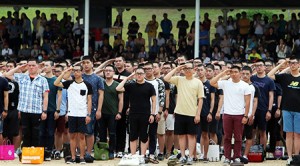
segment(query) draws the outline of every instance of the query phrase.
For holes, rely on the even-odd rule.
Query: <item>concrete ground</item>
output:
[[[265,161],[262,163],[250,163],[245,166],[284,166],[286,165],[286,161],[282,160],[267,160],[269,161]],[[119,162],[119,159],[113,159],[115,160],[103,161],[96,161],[93,163],[88,163],[85,165],[90,166],[117,166]],[[0,161],[0,166],[5,166],[26,165],[30,165],[28,164],[21,164],[18,159],[14,159],[16,160],[8,161]],[[53,160],[51,161],[44,162],[44,163],[40,165],[53,166],[55,166],[68,165],[64,163],[64,160]],[[212,162],[204,164],[203,162],[199,162],[192,165],[199,165],[217,166],[221,166],[223,165],[222,162]],[[148,164],[146,165],[161,166],[167,166],[167,160],[165,160],[157,164]],[[75,164],[78,165],[80,164]]]

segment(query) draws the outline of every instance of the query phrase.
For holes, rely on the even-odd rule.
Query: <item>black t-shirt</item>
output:
[[[224,95],[223,94],[223,90],[221,89],[216,89],[215,96],[215,100],[214,105],[213,114],[216,114],[217,111],[220,98],[220,96]]]
[[[8,82],[5,78],[1,77],[0,78],[0,113],[2,113],[4,109],[4,91],[8,91],[8,89],[9,91]]]
[[[274,95],[273,109],[277,109],[278,107],[278,96],[282,96],[282,89],[280,84],[276,83],[275,84],[276,89]]]
[[[9,100],[8,110],[12,110],[17,109],[18,104],[19,90],[19,86],[17,82],[15,81],[13,81],[7,78],[8,82],[8,86]]]
[[[171,84],[165,81],[164,82],[165,86],[165,90],[170,90],[169,101],[169,108],[168,113],[170,114],[174,114],[174,111],[176,106],[176,102],[177,88],[174,84]],[[166,106],[165,105],[163,110],[165,110]],[[166,102],[165,103],[166,105]]]
[[[207,79],[207,81],[203,83],[204,93],[205,97],[203,99],[203,103],[202,107],[201,116],[204,117],[208,116],[211,105],[211,93],[215,93],[216,91],[216,89],[214,87],[210,85],[209,81]]]
[[[276,82],[280,84],[282,89],[282,98],[281,109],[284,110],[295,112],[300,112],[299,106],[300,100],[300,77],[295,77],[290,74],[278,74],[280,75],[275,75],[275,78]]]
[[[123,77],[128,77],[131,73],[126,70],[123,70],[123,71],[119,73],[117,70],[114,77],[114,80],[120,83],[125,78]],[[129,106],[129,97],[127,92],[124,93],[123,102],[123,112],[125,112]]]
[[[143,114],[150,115],[151,111],[151,105],[150,101],[151,97],[156,95],[155,89],[154,89],[153,85],[147,82],[146,82],[142,84],[135,83],[131,83],[125,84],[124,89],[125,87],[125,92],[128,92],[130,104],[130,114]]]

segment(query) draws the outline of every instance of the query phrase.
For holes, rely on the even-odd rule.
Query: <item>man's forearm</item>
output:
[[[164,79],[166,82],[170,82],[171,77],[176,73],[177,68],[174,69],[167,74],[164,78]]]
[[[54,85],[57,86],[59,85],[61,81],[65,74],[66,73],[61,73],[63,74],[59,75],[59,77],[56,77],[58,78],[54,81]]]
[[[202,98],[198,98],[198,103],[196,116],[200,116],[201,114],[202,107],[203,103],[203,99]]]
[[[101,113],[102,109],[104,96],[104,92],[101,90],[100,89],[98,101],[98,106],[97,111],[100,111]]]
[[[8,92],[9,91],[5,91],[4,94],[4,110],[8,110],[9,97]]]

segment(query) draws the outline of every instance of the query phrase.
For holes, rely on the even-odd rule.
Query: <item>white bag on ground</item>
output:
[[[143,156],[137,155],[133,155],[129,154],[131,155],[126,155],[122,158],[118,164],[118,166],[139,166],[140,162],[139,158]]]
[[[209,145],[209,147],[207,157],[210,162],[216,162],[220,161],[220,158],[219,145]]]

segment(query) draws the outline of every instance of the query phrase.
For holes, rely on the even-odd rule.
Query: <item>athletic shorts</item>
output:
[[[164,135],[166,130],[166,122],[164,116],[164,114],[162,114],[160,119],[158,123],[157,134],[162,135]]]
[[[257,126],[259,130],[266,131],[267,123],[266,119],[266,115],[267,111],[265,110],[257,110],[255,114],[255,120],[254,118],[253,128],[255,129]]]
[[[148,141],[149,127],[149,116],[151,115],[143,114],[130,114],[129,117],[129,137],[130,141],[134,141],[138,139],[138,137],[141,142],[145,143]]]
[[[3,129],[3,136],[5,137],[9,137],[9,138],[18,136],[19,135],[20,121],[18,118],[18,113],[19,113],[17,109],[13,110],[8,110],[8,112],[7,116],[4,120]]]
[[[296,132],[294,133],[300,134],[300,113],[298,112],[293,112],[285,110],[281,111],[283,112],[283,131],[288,132]]]
[[[68,116],[68,123],[69,129],[69,133],[87,133],[87,128],[86,123],[85,121],[86,117],[76,117]]]
[[[168,114],[166,121],[166,131],[174,131],[174,127],[175,119],[174,114]]]
[[[197,125],[199,124],[195,124],[194,119],[196,117],[192,116],[188,116],[177,114],[175,114],[175,119],[174,134],[177,135],[185,135],[187,134],[192,135],[196,135],[197,133]]]
[[[244,125],[244,135],[246,138],[248,140],[253,138],[253,125],[249,125],[248,124]]]
[[[200,123],[201,131],[213,133],[216,133],[217,129],[217,119],[216,121],[215,116],[212,116],[212,121],[210,122],[207,121],[207,117],[204,117],[200,116]]]
[[[59,116],[59,117],[56,121],[56,127],[55,125],[57,132],[62,133],[65,131],[65,115],[61,116]]]

